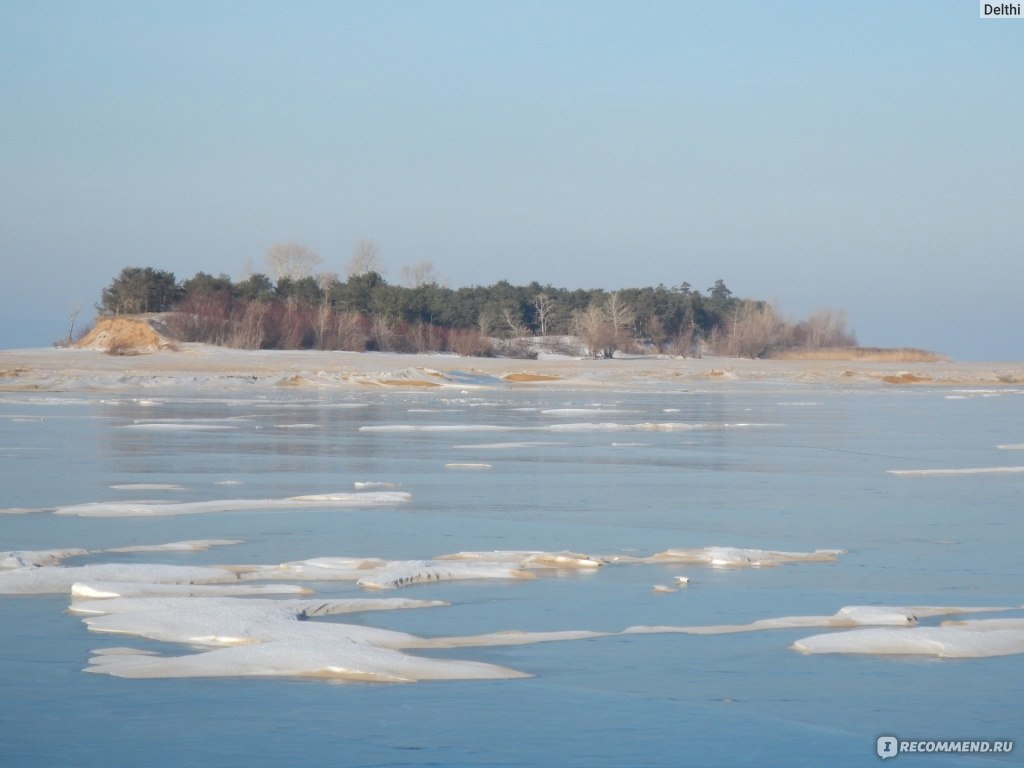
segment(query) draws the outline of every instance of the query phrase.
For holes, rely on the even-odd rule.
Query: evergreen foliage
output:
[[[450,289],[430,280],[410,287],[391,285],[376,270],[354,273],[344,280],[328,275],[298,277],[283,273],[274,284],[265,274],[253,274],[238,282],[200,272],[179,284],[171,272],[131,267],[124,269],[102,293],[101,315],[171,311],[168,323],[185,340],[248,348],[304,348],[401,351],[451,351],[467,354],[514,354],[525,349],[524,337],[578,336],[592,357],[609,356],[617,351],[656,351],[690,356],[706,349],[724,354],[758,357],[781,347],[854,345],[855,341],[845,327],[845,316],[821,310],[798,324],[784,322],[765,302],[736,298],[721,279],[704,294],[685,283],[672,288],[662,285],[616,291],[568,289],[534,283],[516,286],[503,279],[493,285]]]

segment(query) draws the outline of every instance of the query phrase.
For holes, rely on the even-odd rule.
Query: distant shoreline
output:
[[[450,354],[422,354],[296,350],[250,351],[200,344],[181,344],[178,349],[120,357],[93,350],[66,348],[0,350],[0,391],[125,390],[139,387],[260,388],[264,387],[361,389],[371,391],[479,389],[495,387],[616,390],[621,388],[670,391],[758,382],[856,388],[875,387],[1024,387],[1024,362],[893,362],[866,360],[758,360],[720,357],[680,358],[665,356],[637,356],[600,360],[555,356],[529,360],[493,357],[463,357]]]

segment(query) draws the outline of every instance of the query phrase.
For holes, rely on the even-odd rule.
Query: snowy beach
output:
[[[209,384],[213,386],[234,388],[258,385],[343,387],[348,386],[473,387],[509,384],[539,384],[560,389],[685,386],[713,382],[766,382],[840,385],[846,387],[925,384],[959,387],[1024,385],[1024,362],[879,362],[855,360],[817,361],[759,360],[735,358],[683,358],[663,356],[628,356],[611,360],[594,360],[547,354],[536,360],[405,354],[302,351],[248,351],[198,344],[180,344],[179,349],[124,357],[87,349],[0,350],[0,391],[72,388],[91,389]]]

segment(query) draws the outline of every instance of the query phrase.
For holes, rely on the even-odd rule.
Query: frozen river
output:
[[[0,551],[0,673],[5,689],[0,715],[4,762],[13,765],[676,766],[875,765],[878,736],[912,740],[1015,740],[1023,736],[1020,703],[1024,686],[1024,563],[1020,557],[1024,490],[1024,391],[1019,388],[845,387],[839,382],[751,382],[587,388],[514,386],[465,374],[461,387],[291,388],[162,381],[152,385],[0,393]],[[899,756],[898,764],[1020,765],[1024,749],[1004,754]]]

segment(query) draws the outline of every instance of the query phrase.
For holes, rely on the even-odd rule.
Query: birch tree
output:
[[[322,261],[321,257],[306,246],[293,242],[274,244],[268,248],[265,257],[271,272],[277,281],[284,279],[295,281],[311,276],[314,270]]]

